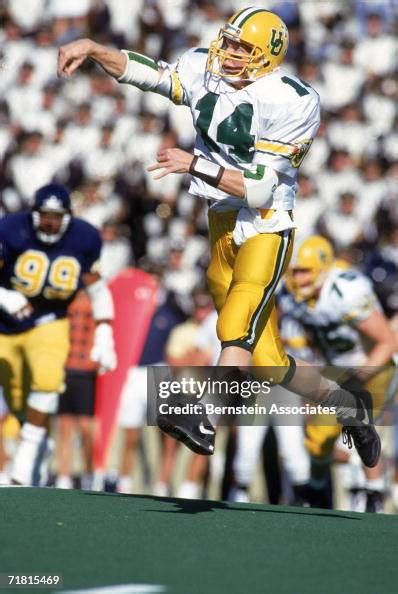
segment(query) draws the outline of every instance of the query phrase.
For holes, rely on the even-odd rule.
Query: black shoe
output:
[[[350,412],[348,415],[338,415],[339,420],[343,425],[342,433],[343,441],[351,450],[353,442],[364,465],[369,468],[375,467],[379,460],[381,452],[381,442],[373,423],[372,397],[368,392],[363,391],[359,394],[354,394],[357,402],[357,406],[353,417]]]
[[[383,513],[384,509],[384,495],[381,491],[368,490],[366,493],[366,512],[371,513]]]
[[[216,431],[210,422],[206,414],[202,405],[200,405],[201,409],[200,413],[188,415],[170,415],[168,416],[160,414],[157,418],[157,424],[162,431],[185,444],[190,449],[194,452],[203,455],[212,455],[214,452]]]

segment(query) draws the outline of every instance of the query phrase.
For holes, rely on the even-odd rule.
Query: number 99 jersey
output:
[[[42,243],[37,237],[32,222],[32,216],[30,211],[6,216],[0,219],[0,285],[6,288],[16,290],[25,295],[33,308],[33,314],[23,320],[17,320],[0,309],[0,334],[15,334],[23,332],[43,323],[66,317],[67,308],[78,289],[83,286],[82,277],[85,273],[95,272],[100,255],[102,242],[98,231],[90,224],[73,216],[65,233],[57,243],[51,245]]]

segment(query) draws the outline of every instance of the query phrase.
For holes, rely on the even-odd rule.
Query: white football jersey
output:
[[[368,278],[355,269],[344,270],[336,266],[329,273],[323,285],[318,299],[313,307],[309,307],[306,303],[298,303],[293,300],[290,301],[290,314],[300,321],[310,333],[316,346],[321,352],[328,363],[338,365],[362,365],[366,359],[366,353],[369,347],[361,334],[355,327],[358,323],[368,318],[374,309],[380,309],[379,303]]]
[[[159,67],[164,70],[156,91],[170,97],[174,103],[189,105],[197,133],[195,153],[229,169],[250,170],[255,176],[257,164],[269,166],[279,174],[279,184],[273,195],[273,201],[269,206],[278,210],[289,210],[294,208],[297,171],[310,146],[320,124],[320,107],[318,94],[306,83],[282,69],[277,69],[243,88],[238,90],[220,78],[211,77],[206,71],[207,49],[193,48],[184,53],[175,65],[159,62]],[[228,199],[229,204],[242,207],[242,200],[231,196],[193,177],[189,192],[217,201]]]

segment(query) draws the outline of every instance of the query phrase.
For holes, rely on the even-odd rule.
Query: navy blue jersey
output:
[[[0,286],[19,291],[26,296],[33,308],[33,314],[28,318],[20,321],[0,310],[0,333],[12,334],[23,332],[43,322],[66,317],[67,308],[78,289],[83,286],[82,275],[95,269],[95,264],[99,259],[102,243],[98,231],[90,224],[73,216],[65,233],[57,243],[49,245],[42,242],[37,238],[30,211],[6,216],[0,219]]]

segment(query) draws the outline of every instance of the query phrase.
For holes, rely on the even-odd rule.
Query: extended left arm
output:
[[[85,273],[82,278],[84,284],[91,301],[93,316],[97,324],[94,336],[94,343],[90,355],[91,359],[99,364],[99,372],[102,373],[114,370],[117,365],[117,359],[115,351],[112,326],[111,323],[114,317],[114,309],[112,296],[105,282],[98,273]]]
[[[194,160],[194,155],[186,151],[176,148],[162,149],[157,153],[157,163],[148,167],[148,171],[162,170],[153,178],[156,180],[160,179],[171,173],[177,173],[181,174],[186,173],[196,174],[191,171],[191,166]],[[243,180],[243,174],[239,171],[223,168],[214,163],[208,161],[209,169],[207,182],[223,191],[243,199],[245,195]],[[210,177],[214,177],[213,184]],[[217,175],[219,175],[219,179],[217,181]]]
[[[226,193],[247,200],[249,207],[261,208],[269,199],[278,183],[278,177],[273,169],[261,165],[255,166],[255,171],[243,173],[239,171],[222,167],[202,157],[198,157],[180,149],[173,148],[169,149],[161,149],[157,155],[157,163],[148,167],[148,171],[162,170],[153,179],[160,179],[171,173],[189,173]]]

